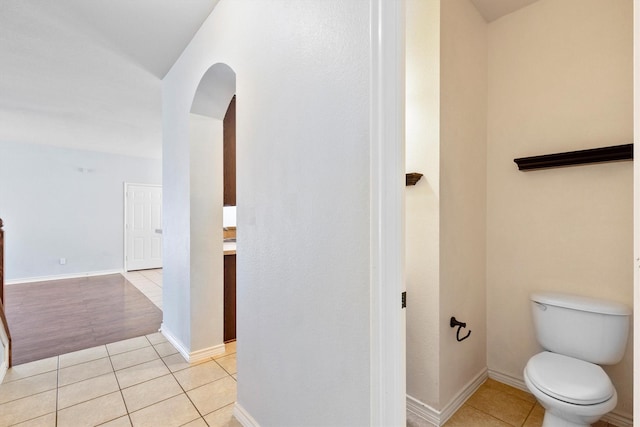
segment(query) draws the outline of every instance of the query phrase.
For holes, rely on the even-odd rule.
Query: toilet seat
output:
[[[576,405],[593,405],[607,401],[615,394],[615,390],[608,376],[600,366],[584,361],[563,355],[544,351],[534,356],[529,361],[525,369],[525,374],[534,386],[545,394],[559,400]]]

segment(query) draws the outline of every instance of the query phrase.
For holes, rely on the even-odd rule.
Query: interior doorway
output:
[[[162,268],[162,187],[158,185],[124,183],[124,206],[125,216],[124,220],[125,250],[124,271]]]
[[[198,328],[198,347],[213,349],[236,338],[235,329],[236,300],[235,296],[236,234],[235,210],[236,206],[235,163],[235,99],[236,85],[235,72],[227,64],[215,63],[204,73],[196,90],[191,106],[189,120],[190,180],[191,286],[199,289],[198,304],[207,307],[206,324],[211,325],[209,330]]]

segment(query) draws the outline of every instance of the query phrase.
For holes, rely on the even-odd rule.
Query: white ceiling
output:
[[[0,0],[0,140],[46,144],[141,156],[161,157],[161,79],[177,59],[216,4],[217,0]]]
[[[36,143],[147,157],[161,158],[161,81],[219,0],[0,0],[0,141]],[[536,0],[471,0],[488,22]]]
[[[472,2],[487,22],[491,22],[503,16],[513,12],[539,0],[470,0]]]

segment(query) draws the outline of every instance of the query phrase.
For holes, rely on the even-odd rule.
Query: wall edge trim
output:
[[[523,379],[495,370],[489,369],[488,373],[490,378],[526,392],[530,393]],[[615,410],[601,417],[601,420],[615,425],[619,427],[633,427],[633,415],[622,413]]]
[[[405,291],[404,268],[404,200],[405,186],[402,178],[405,172],[404,117],[405,71],[404,67],[405,1],[369,0],[370,25],[369,42],[370,65],[369,146],[370,151],[369,164],[369,217],[370,259],[369,274],[370,340],[369,355],[369,425],[376,427],[406,424],[406,315],[401,306],[401,293]]]
[[[421,401],[407,394],[407,411],[420,418],[437,426],[443,426],[451,417],[481,385],[485,382],[488,377],[488,371],[486,367],[480,370],[440,411]]]

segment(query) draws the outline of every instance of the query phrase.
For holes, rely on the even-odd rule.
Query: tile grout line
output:
[[[184,395],[187,397],[207,426],[209,425],[204,418],[204,417],[198,408],[182,385],[175,376],[175,373],[167,366],[165,361],[161,357],[161,359],[165,365],[169,370],[174,379],[178,384],[183,391]],[[223,367],[212,357],[208,358],[214,362],[226,373],[228,377],[229,377],[237,383],[237,380]],[[193,389],[192,390],[202,387],[212,383],[223,379],[223,377],[206,384],[200,386]],[[226,405],[211,412],[212,413],[225,407],[229,405]],[[205,361],[197,364],[207,363]],[[179,370],[175,372],[182,372],[183,370]],[[189,367],[184,369],[184,370],[188,369],[192,366]],[[225,352],[226,350],[226,343],[225,345]],[[237,353],[231,353],[232,355]],[[196,420],[192,420],[191,422]]]
[[[193,405],[196,410],[202,419],[204,420],[204,417],[197,408],[195,404],[190,399],[186,391],[171,371],[166,363],[162,358],[155,347],[155,345],[150,342],[147,336],[144,336],[150,344],[153,349],[159,357],[159,359],[153,359],[156,360],[161,360],[165,366],[169,371],[169,373],[174,379],[182,391],[182,392],[189,400]],[[131,424],[133,425],[133,423],[130,416],[131,414],[122,393],[123,388],[121,386],[116,374],[116,382],[117,380],[119,390],[121,393]],[[180,394],[163,399],[140,408],[132,412],[136,412],[138,411],[173,398]],[[152,381],[158,378],[162,378],[160,377],[152,378],[139,383],[133,385],[125,388],[129,388]],[[144,362],[139,364],[133,365],[122,369],[126,369],[134,366],[138,366],[149,362]],[[112,362],[110,361],[112,365],[114,376],[116,371],[114,366]],[[184,368],[175,372],[180,372],[190,368]],[[127,352],[119,353],[113,355],[115,356],[127,353]],[[130,350],[129,352],[139,350],[146,347],[146,346],[139,349]],[[195,420],[195,419],[188,422],[187,424]],[[108,357],[111,358],[111,356]]]
[[[533,412],[534,408],[535,410],[535,402],[534,405],[533,403],[529,412],[525,418],[521,426],[524,426],[527,422],[527,421]]]
[[[111,359],[111,355],[107,346],[105,344],[105,347],[112,369],[114,377],[115,377],[117,386],[125,408],[126,414],[126,415],[129,420],[130,425],[134,425],[131,419],[129,409],[126,401],[123,394],[121,385],[117,375],[116,376],[116,371],[114,365],[113,367],[113,362]],[[148,340],[145,335],[145,340],[146,338],[148,342]],[[113,420],[108,420],[110,421],[105,421],[108,422]]]
[[[189,401],[196,411],[202,420],[208,425],[202,414],[191,398],[187,393],[187,392],[182,385],[175,376],[173,371],[171,370],[162,357],[160,359],[168,370],[170,374],[176,382],[182,391],[182,392]],[[184,424],[183,425],[190,423],[197,420],[197,418]],[[154,348],[159,357],[160,355],[155,347]],[[189,369],[188,367],[183,370]],[[183,371],[180,370],[176,372]]]

